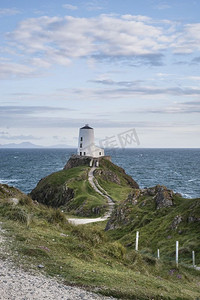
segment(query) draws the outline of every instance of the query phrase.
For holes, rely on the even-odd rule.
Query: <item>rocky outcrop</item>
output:
[[[157,185],[157,186],[149,188],[141,189],[133,189],[128,196],[126,200],[119,204],[113,212],[110,219],[107,224],[105,230],[110,230],[119,228],[122,226],[129,224],[133,222],[138,218],[138,214],[133,214],[131,218],[131,213],[134,209],[134,207],[142,209],[148,206],[152,207],[152,211],[159,210],[169,207],[173,206],[173,198],[175,194],[164,186]],[[175,229],[182,220],[181,216],[177,216],[174,220],[171,226]],[[151,221],[146,219],[144,221],[144,225]]]
[[[30,197],[23,193],[18,189],[14,187],[9,186],[5,184],[0,184],[0,200],[4,200],[14,204],[18,204],[20,201],[27,202],[27,203],[32,201]]]
[[[70,188],[65,184],[60,186],[61,185],[56,186],[49,184],[51,183],[45,182],[41,182],[46,180],[44,179],[40,181],[41,186],[42,184],[42,189],[37,186],[35,189],[34,188],[30,194],[32,198],[33,199],[38,201],[39,202],[48,206],[57,207],[61,207],[59,206],[65,205],[72,199],[74,198],[74,190]]]
[[[154,198],[156,202],[156,208],[159,209],[160,209],[168,207],[173,206],[173,195],[174,195],[173,191],[166,188],[165,186],[157,185],[155,188],[155,196]]]
[[[126,173],[124,169],[116,165],[110,161],[106,160],[102,158],[102,159],[100,162],[100,168],[95,171],[95,177],[97,174],[97,177],[100,176],[102,180],[115,183],[116,184],[121,185],[122,182],[125,182],[126,185],[134,189],[139,189],[139,185],[137,183],[132,177],[127,174]]]
[[[67,162],[63,169],[66,170],[80,166],[90,166],[91,157],[85,156],[72,155],[68,161]]]
[[[177,229],[179,224],[183,221],[183,217],[181,215],[177,215],[174,219],[171,225],[171,227],[174,231],[175,230]]]
[[[72,155],[68,161],[67,162],[63,169],[66,170],[80,166],[87,166],[89,167],[92,160],[93,164],[94,164],[97,160],[100,165],[102,160],[106,160],[111,161],[111,157],[109,156],[105,156],[97,158],[93,158],[89,156],[86,156]]]

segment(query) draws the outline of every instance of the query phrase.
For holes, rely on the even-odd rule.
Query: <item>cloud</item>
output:
[[[128,97],[136,95],[144,95],[148,96],[155,95],[163,95],[184,96],[199,96],[200,94],[200,88],[198,87],[187,87],[183,88],[174,86],[170,87],[154,86],[148,86],[148,84],[145,84],[141,85],[142,81],[114,81],[110,79],[102,79],[98,80],[93,80],[92,82],[99,84],[101,84],[107,86],[116,86],[116,88],[108,89],[110,88],[102,89],[93,89],[94,94],[103,94],[107,96],[111,95],[114,97],[116,96],[120,98]],[[76,93],[78,93],[78,90],[76,90]],[[81,94],[81,90],[79,90],[80,92]]]
[[[21,21],[13,32],[7,33],[8,44],[10,48],[15,49],[15,58],[18,50],[18,55],[19,59],[18,63],[6,62],[2,62],[2,73],[0,78],[11,76],[15,77],[26,76],[26,73],[33,77],[35,72],[41,69],[47,69],[56,64],[68,67],[75,59],[84,58],[88,61],[95,61],[119,64],[123,64],[135,67],[146,66],[160,66],[164,65],[165,55],[170,51],[176,54],[190,54],[196,51],[200,50],[200,23],[183,25],[167,20],[155,20],[146,16],[136,15],[108,15],[102,14],[96,17],[86,18],[68,16],[62,17],[53,17],[43,16],[36,18],[31,18]],[[67,7],[72,4],[63,4]],[[23,57],[24,61],[19,62]],[[198,62],[198,56],[195,61]],[[26,65],[28,61],[29,66]]]
[[[77,10],[78,8],[79,7],[69,4],[65,4],[61,6],[64,8],[70,10]]]
[[[15,8],[0,8],[0,16],[11,16],[21,13],[20,11]]]
[[[183,31],[178,34],[177,33],[177,37],[174,43],[172,43],[172,47],[174,48],[174,53],[181,54],[190,54],[194,52],[195,51],[199,51],[200,49],[200,23],[196,23],[192,24],[188,24],[184,25],[183,30]]]
[[[18,78],[37,77],[38,75],[38,73],[34,67],[28,66],[24,64],[17,63],[6,61],[4,62],[0,62],[0,79],[9,79],[7,78],[13,79]]]
[[[199,64],[200,62],[200,56],[198,57],[193,58],[192,63],[197,64]]]
[[[42,139],[40,137],[36,137],[32,135],[26,135],[28,136],[24,135],[16,135],[18,136],[12,135],[8,135],[4,136],[6,135],[1,135],[1,132],[0,134],[0,138],[1,138],[5,140],[31,140],[29,139],[34,140],[38,140]]]
[[[172,39],[167,32],[166,27],[171,28],[171,24],[164,24],[163,27],[153,23],[152,19],[144,16],[123,16],[102,15],[92,18],[82,18],[67,16],[62,18],[56,17],[49,17],[45,16],[37,18],[26,19],[19,24],[15,31],[11,32],[7,36],[14,46],[28,55],[32,57],[34,66],[38,64],[44,67],[48,67],[52,64],[55,63],[67,66],[73,59],[83,57],[92,57],[96,59],[121,60],[134,64],[138,60],[140,64],[145,64],[148,62],[153,65],[161,65],[163,57],[162,53],[169,45]]]
[[[101,4],[100,6],[98,1],[93,1],[95,0],[88,2],[87,2],[84,4],[84,8],[85,6],[88,11],[93,11],[102,10],[103,8],[103,7]]]
[[[172,106],[170,106],[159,108],[154,108],[144,109],[141,111],[139,111],[143,113],[147,113],[166,114],[196,114],[200,113],[200,100],[196,100],[198,101],[192,101],[177,103]],[[131,111],[127,112],[125,113],[131,113],[129,112]]]
[[[171,6],[167,4],[163,3],[157,5],[153,8],[160,10],[163,10],[171,8]]]
[[[72,111],[72,109],[56,107],[40,106],[0,106],[0,115],[2,118],[7,115],[9,117],[25,115],[25,116],[30,115],[38,114],[42,113],[46,113],[60,111]]]

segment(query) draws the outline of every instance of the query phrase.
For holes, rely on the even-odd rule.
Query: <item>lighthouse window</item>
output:
[[[80,156],[82,156],[82,152],[80,152]]]
[[[80,141],[83,141],[83,137],[82,138],[81,136]]]
[[[82,143],[80,143],[80,148],[82,148]]]
[[[101,155],[101,152],[99,152],[99,155]]]
[[[84,152],[84,157],[86,154],[86,152]]]

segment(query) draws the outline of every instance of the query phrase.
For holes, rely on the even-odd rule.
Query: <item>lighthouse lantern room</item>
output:
[[[97,147],[94,142],[94,130],[95,129],[91,128],[87,123],[84,127],[80,128],[79,133],[78,145],[78,149],[77,154],[81,156],[86,156],[98,158],[99,157],[104,156],[104,149]]]

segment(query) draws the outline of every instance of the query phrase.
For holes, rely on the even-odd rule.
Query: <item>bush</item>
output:
[[[126,250],[124,246],[120,243],[116,241],[117,242],[110,243],[106,245],[105,250],[106,254],[107,254],[112,257],[114,258],[121,259],[125,256]]]
[[[72,232],[75,236],[79,237],[80,240],[89,242],[89,243],[93,245],[93,246],[98,245],[104,242],[105,240],[105,234],[101,231],[97,229],[89,229],[85,227],[83,227],[77,226],[73,228]]]
[[[12,220],[21,222],[22,223],[27,223],[27,215],[26,211],[22,208],[17,206],[13,207],[9,207],[12,208],[5,213],[5,214],[7,218]]]

